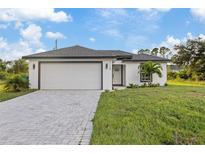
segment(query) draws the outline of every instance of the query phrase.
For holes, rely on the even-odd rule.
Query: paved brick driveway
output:
[[[89,144],[89,142],[92,130],[92,125],[91,121],[94,115],[101,92],[102,91],[97,91],[81,90],[83,91],[75,90],[41,90],[4,102],[0,102],[0,144]]]

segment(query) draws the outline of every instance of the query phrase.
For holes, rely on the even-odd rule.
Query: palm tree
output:
[[[161,73],[162,69],[162,68],[160,64],[158,63],[153,63],[152,61],[148,61],[140,65],[141,70],[143,73],[153,76],[151,75],[156,73],[159,77],[162,77],[162,71]]]

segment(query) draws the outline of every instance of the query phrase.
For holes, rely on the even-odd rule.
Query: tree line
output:
[[[158,56],[159,55],[165,58],[169,58],[167,57],[171,56],[172,53],[170,49],[166,47],[162,46],[163,47],[156,48],[150,49],[152,50],[148,49],[140,49],[138,52],[138,54],[148,54]]]
[[[27,64],[26,60],[23,59],[13,60],[8,61],[0,59],[0,80],[3,80],[12,75],[17,74],[22,74],[20,73],[28,74],[28,62]]]

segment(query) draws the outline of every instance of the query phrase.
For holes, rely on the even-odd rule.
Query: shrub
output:
[[[149,83],[148,82],[147,87],[159,87],[161,85],[159,83],[155,84],[153,83]],[[145,84],[145,86],[146,86],[146,85]]]
[[[130,85],[126,88],[137,88],[140,87],[136,84],[128,84]]]
[[[161,85],[159,83],[153,84],[155,83],[144,83],[140,86],[136,84],[128,84],[130,85],[126,88],[138,88],[151,87],[158,87]]]
[[[10,91],[21,91],[27,89],[28,89],[29,85],[29,83],[28,76],[25,74],[17,74],[10,76],[7,80],[6,78],[5,89],[5,90]]]
[[[0,80],[5,80],[7,78],[9,74],[8,73],[4,71],[0,71]]]
[[[193,74],[192,72],[191,79],[191,80],[198,81],[204,81],[205,79],[205,75],[203,74],[198,74],[194,72]]]
[[[142,88],[147,87],[147,83],[143,83],[140,87]]]
[[[168,72],[167,75],[168,80],[173,80],[177,78],[177,73],[175,72]]]
[[[190,78],[190,77],[185,70],[181,70],[183,71],[178,72],[178,77],[182,79],[186,79],[185,80],[189,78]]]

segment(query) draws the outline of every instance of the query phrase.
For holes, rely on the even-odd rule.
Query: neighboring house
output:
[[[162,86],[166,83],[167,79],[167,69],[166,67],[169,60],[164,58],[143,54],[134,54],[118,50],[97,50],[91,49],[76,45],[71,47],[54,50],[30,55],[22,57],[29,60],[29,72],[30,88],[39,89],[101,89],[105,90],[106,89],[111,90],[113,86],[127,86],[131,83],[140,85],[152,79],[152,83],[158,83]],[[145,76],[140,70],[140,64],[146,61],[151,61],[160,63],[163,69],[161,78],[154,73],[152,77],[150,76]]]

